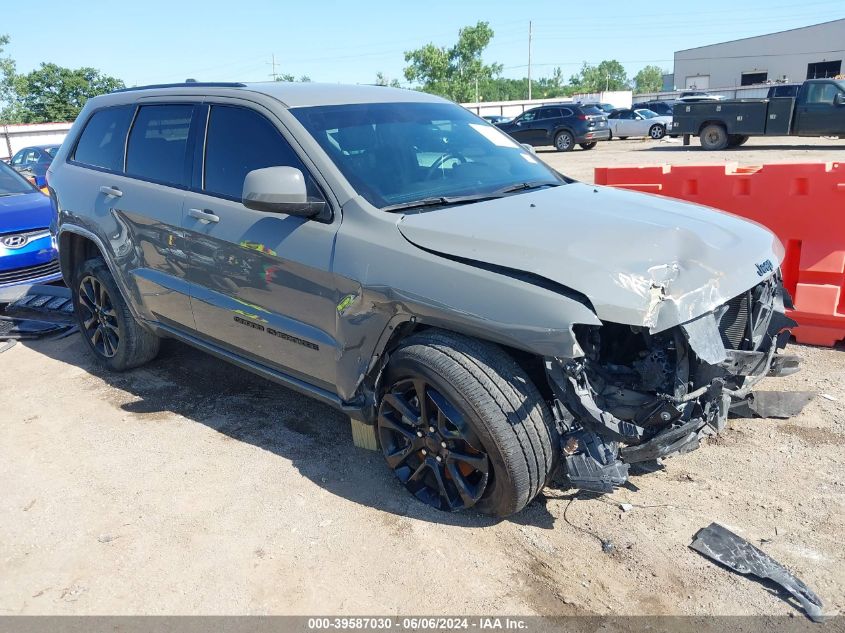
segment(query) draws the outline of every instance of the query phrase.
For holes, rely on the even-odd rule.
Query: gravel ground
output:
[[[803,359],[804,371],[787,378],[766,380],[762,388],[813,391],[821,394],[791,421],[732,419],[726,432],[694,453],[666,460],[664,469],[632,477],[635,488],[600,498],[575,497],[568,491],[549,489],[517,517],[497,522],[474,514],[447,515],[427,508],[410,497],[384,466],[380,455],[353,447],[347,420],[337,412],[175,342],[166,342],[159,358],[147,367],[120,376],[96,369],[77,335],[66,339],[19,344],[0,356],[0,614],[546,614],[711,614],[788,615],[797,611],[766,587],[718,567],[686,547],[697,530],[715,520],[731,528],[792,569],[824,598],[832,611],[845,611],[845,355],[844,350],[791,346]],[[804,161],[835,160],[844,144],[834,141],[775,145],[753,139],[743,149],[713,154],[671,142],[611,141],[589,152],[539,153],[544,159],[571,176],[592,181],[592,166],[619,164]]]

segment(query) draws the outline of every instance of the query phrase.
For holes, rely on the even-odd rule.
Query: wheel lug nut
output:
[[[434,433],[435,432],[435,428],[433,426],[429,426],[429,431],[430,433]]]
[[[438,462],[442,462],[442,457],[438,456],[436,458],[437,463]]]
[[[444,442],[440,442],[442,443],[440,444],[442,448],[446,448],[447,446],[445,441],[442,441]]]
[[[421,451],[423,455],[427,455],[427,451],[426,449],[422,449],[422,451]]]

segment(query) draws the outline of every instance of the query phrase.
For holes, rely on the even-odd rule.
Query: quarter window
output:
[[[186,184],[186,151],[193,109],[193,105],[148,105],[140,108],[128,140],[126,171],[128,175],[172,185],[182,186]]]
[[[304,166],[277,128],[261,115],[247,108],[213,105],[209,114],[204,167],[204,190],[209,193],[237,200],[241,199],[245,177],[252,170],[275,166],[290,166],[301,170],[305,176],[310,194],[314,193],[314,186]]]
[[[72,159],[77,162],[114,171],[123,171],[123,164],[125,140],[134,111],[134,105],[108,108],[95,112],[88,121],[81,135]]]

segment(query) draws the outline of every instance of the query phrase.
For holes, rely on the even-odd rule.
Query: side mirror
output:
[[[839,106],[845,105],[845,93],[844,93],[840,91],[835,95],[834,100],[834,105]]]
[[[242,203],[248,208],[259,211],[285,214],[299,217],[312,218],[324,211],[326,203],[322,201],[314,201],[308,199],[304,175],[299,169],[285,166],[276,166],[250,171],[245,177],[242,194]]]

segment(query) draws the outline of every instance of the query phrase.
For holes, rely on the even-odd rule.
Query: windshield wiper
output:
[[[503,197],[501,193],[496,192],[492,194],[484,194],[460,196],[451,196],[431,197],[405,203],[400,203],[383,207],[382,210],[390,212],[394,211],[426,207],[435,206],[445,206],[465,204],[475,202],[489,200]]]
[[[502,198],[511,193],[545,187],[554,187],[563,184],[544,181],[536,181],[532,182],[525,182],[508,186],[490,193],[459,196],[449,196],[431,197],[405,203],[400,203],[383,207],[382,210],[390,212],[424,207],[457,205]]]
[[[500,195],[521,191],[546,187],[556,187],[563,183],[543,181],[531,181],[529,182],[524,182],[513,185],[497,190],[494,194],[502,194]]]

